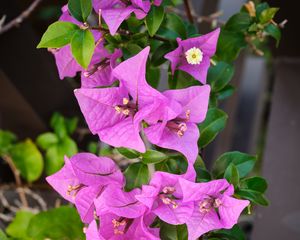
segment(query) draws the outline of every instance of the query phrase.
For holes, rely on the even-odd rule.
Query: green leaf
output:
[[[86,22],[88,17],[91,13],[92,9],[92,4],[91,0],[69,0],[68,3],[68,9],[73,17],[79,21],[82,22]]]
[[[50,125],[54,130],[54,131],[59,138],[60,139],[65,138],[63,137],[67,136],[67,128],[65,123],[65,119],[61,114],[56,112],[56,113],[53,114],[50,121]]]
[[[207,182],[211,180],[212,180],[211,174],[205,169],[199,166],[196,166],[194,167],[196,172],[197,178],[197,182]]]
[[[15,143],[17,139],[17,138],[12,132],[6,131],[0,129],[0,155],[7,153],[8,150],[12,147],[13,143]]]
[[[168,13],[166,19],[166,26],[165,26],[168,30],[173,32],[176,33],[177,36],[183,38],[184,40],[187,36],[187,34],[185,26],[181,18],[177,15],[173,13]]]
[[[77,127],[78,123],[78,118],[76,117],[72,117],[74,118],[68,118],[70,119],[65,118],[65,123],[68,134],[73,134],[75,131]]]
[[[272,20],[279,9],[280,8],[270,8],[263,10],[260,15],[259,18],[260,23],[263,24],[267,23]]]
[[[244,12],[241,12],[234,15],[229,19],[225,25],[225,29],[229,31],[236,32],[242,32],[247,30],[250,26],[252,22],[252,20],[249,14]]]
[[[260,17],[262,12],[267,9],[270,8],[269,4],[265,2],[263,2],[257,5],[256,6],[256,15],[258,21]]]
[[[212,91],[217,92],[221,91],[229,82],[232,78],[234,74],[234,68],[232,64],[229,64],[225,62],[218,62],[217,65],[214,66],[209,69],[208,74],[208,82],[210,83],[212,90]]]
[[[148,68],[147,66],[146,77],[147,81],[153,88],[157,88],[159,84],[160,76],[160,68],[156,67],[149,66]]]
[[[203,148],[204,147],[214,140],[218,133],[223,130],[226,124],[227,120],[228,117],[226,113],[219,109],[215,108],[210,108],[207,113],[206,119],[203,123],[199,125],[200,133],[200,138],[198,142],[198,145]]]
[[[77,25],[72,23],[68,22],[57,21],[49,26],[45,33],[44,33],[40,42],[37,47],[38,48],[60,48],[70,43],[72,38],[74,34],[79,28]]]
[[[265,193],[266,190],[268,186],[267,182],[264,178],[258,177],[251,177],[249,178],[243,179],[241,182],[241,187],[246,189],[250,189],[261,193]]]
[[[246,238],[244,231],[237,225],[233,225],[235,226],[231,229],[224,229],[215,231],[210,233],[210,236],[213,237],[208,239],[210,240],[214,239],[218,240],[222,239],[223,240],[245,240]]]
[[[153,5],[145,20],[146,26],[150,36],[154,36],[163,21],[164,17],[164,7],[162,6],[158,7],[154,6]]]
[[[236,191],[235,194],[236,195],[240,196],[241,198],[250,200],[252,203],[264,206],[268,206],[269,204],[269,203],[265,196],[259,192],[254,190],[248,189],[240,189]]]
[[[160,238],[163,240],[186,240],[188,239],[188,235],[187,228],[185,224],[181,225],[171,225],[166,223],[162,221],[160,221]]]
[[[239,184],[239,173],[237,167],[232,163],[230,163],[228,167],[226,169],[224,174],[224,178],[228,180],[227,181],[234,185],[236,188]]]
[[[123,50],[124,54],[126,58],[127,59],[133,56],[134,55],[138,54],[142,49],[138,44],[134,43],[130,43],[126,44]]]
[[[158,67],[159,66],[165,62],[166,62],[166,59],[164,57],[165,54],[171,51],[172,47],[170,43],[166,42],[159,46],[154,52],[151,59],[152,64],[154,67]]]
[[[27,236],[27,229],[31,219],[32,219],[35,214],[31,212],[25,211],[20,211],[16,213],[16,217],[14,219],[9,225],[6,229],[7,234],[12,237],[19,239],[26,240],[33,239]]]
[[[124,173],[124,174],[126,178],[126,188],[125,186],[126,191],[129,191],[137,187],[141,187],[143,184],[147,184],[149,180],[149,173],[147,165],[144,164],[140,162],[139,162],[129,165],[129,166]]]
[[[220,100],[224,100],[231,96],[232,96],[232,95],[235,91],[235,87],[232,86],[232,85],[229,85],[225,86],[219,93],[218,91],[217,99]]]
[[[276,26],[272,24],[269,24],[264,30],[265,32],[276,40],[276,47],[278,47],[281,39],[281,30]]]
[[[122,155],[129,159],[133,159],[138,158],[140,157],[140,153],[132,149],[126,148],[117,148],[118,152]]]
[[[52,146],[53,145],[57,143],[58,143],[59,140],[56,134],[49,132],[45,133],[44,133],[38,136],[36,140],[36,144],[42,149],[45,150]]]
[[[90,142],[88,143],[87,148],[88,152],[95,154],[97,154],[99,149],[99,143],[97,142],[91,141],[93,142]]]
[[[247,46],[247,43],[246,43],[244,34],[239,32],[233,32],[222,29],[221,33],[220,34],[218,43],[217,48],[217,55],[218,59],[227,62],[231,62],[235,60],[238,56],[240,51]]]
[[[213,171],[214,176],[218,177],[223,174],[226,168],[232,163],[235,165],[238,170],[240,178],[242,178],[249,174],[253,168],[256,162],[257,157],[236,151],[232,152],[229,152],[225,153],[219,157],[216,161],[214,166]]]
[[[61,141],[47,149],[45,159],[45,165],[46,175],[50,175],[56,172],[63,166],[64,162],[64,156],[66,156],[70,157],[77,153],[78,151],[77,144],[71,138],[67,137],[66,137],[61,140]]]
[[[162,161],[167,159],[168,157],[169,156],[161,152],[154,150],[153,150],[150,149],[145,152],[147,153],[142,154],[142,162],[146,164],[157,163],[158,163]]]
[[[41,176],[43,169],[43,159],[41,154],[34,143],[29,139],[28,139],[23,142],[16,145],[12,148],[10,150],[10,154],[16,166],[20,172],[22,177],[26,179],[28,182],[32,182],[36,180]]]
[[[0,229],[0,240],[9,240],[9,239],[4,232]]]
[[[77,31],[76,31],[71,40],[71,50],[74,57],[79,64],[85,69],[87,68],[90,63],[95,47],[95,43],[93,35],[89,30],[79,30]]]
[[[82,230],[84,226],[79,217],[75,208],[63,206],[64,207],[57,208],[44,212],[42,212],[36,215],[31,219],[27,232],[29,236],[36,240],[43,240],[47,239],[58,240],[81,240],[85,239],[84,235]]]

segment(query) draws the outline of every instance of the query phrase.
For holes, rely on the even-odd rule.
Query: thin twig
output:
[[[18,169],[16,167],[11,157],[7,155],[2,156],[3,160],[6,161],[6,162],[9,166],[14,175],[15,180],[17,188],[17,191],[19,195],[19,197],[23,207],[26,208],[28,208],[28,203],[26,197],[26,195],[22,186],[22,182],[20,177],[20,173]]]
[[[25,19],[29,17],[31,14],[36,8],[43,0],[35,0],[30,6],[17,17],[1,27],[0,30],[0,34],[2,34],[6,32],[12,28],[17,26],[22,23]]]
[[[188,0],[184,0],[184,4],[186,13],[186,15],[188,18],[191,24],[192,23],[193,25],[194,21],[194,18],[191,11],[190,1]]]
[[[219,25],[224,25],[224,22],[218,19],[223,13],[222,11],[218,11],[216,12],[211,14],[207,16],[198,16],[194,14],[192,14],[193,18],[195,19],[197,23],[205,22],[214,24],[215,23]],[[183,17],[187,16],[186,15],[185,12],[182,11],[176,8],[170,7],[168,7],[167,10],[169,12],[173,12]]]

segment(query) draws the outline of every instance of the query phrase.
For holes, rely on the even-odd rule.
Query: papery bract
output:
[[[112,160],[105,157],[98,157],[89,153],[79,153],[69,159],[65,157],[65,166],[58,172],[46,178],[47,182],[64,198],[74,204],[75,204],[83,222],[88,223],[92,221],[94,217],[93,215],[94,211],[94,198],[98,197],[107,185],[112,185],[116,188],[120,188],[124,186],[124,176]]]
[[[111,35],[115,34],[122,23],[125,19],[126,20],[130,15],[133,11],[138,19],[142,19],[146,16],[150,9],[150,1],[148,0],[145,1],[141,0],[132,0],[128,1],[114,0],[110,1],[104,0],[93,0],[93,4],[94,8],[97,13],[101,10],[101,15],[105,21],[109,28]]]
[[[204,183],[194,183],[181,178],[179,184],[181,186],[183,198],[183,202],[189,203],[194,201],[194,209],[193,213],[187,221],[186,223],[188,228],[189,240],[193,240],[197,239],[202,235],[210,231],[223,228],[228,229],[232,228],[237,222],[240,215],[244,208],[249,205],[249,200],[244,200],[236,199],[232,197],[234,190],[233,186],[224,179],[216,180]]]
[[[145,78],[146,64],[150,48],[148,47],[135,56],[119,64],[113,71],[113,76],[120,80],[120,87],[93,89],[76,89],[75,94],[83,114],[91,132],[98,135],[101,141],[116,147],[125,147],[134,149],[140,152],[145,152],[145,146],[139,134],[140,128],[140,124],[143,119],[138,112],[142,109],[153,109],[153,105],[158,106],[157,103],[162,94],[148,85]]]
[[[140,189],[135,189],[129,192],[125,192],[120,189],[106,188],[106,190],[95,200],[96,212],[100,219],[100,223],[99,232],[105,239],[158,239],[158,231],[155,231],[155,229],[150,229],[149,225],[154,221],[153,215],[146,213],[146,207],[138,201],[135,197],[138,193],[139,195],[141,191]]]
[[[165,55],[165,58],[171,61],[171,68],[173,76],[177,69],[187,72],[202,83],[205,84],[206,82],[207,74],[210,64],[210,58],[215,54],[216,50],[219,33],[220,29],[219,28],[214,31],[202,36],[191,38],[185,40],[177,39],[178,47],[173,51]]]
[[[179,184],[179,179],[183,179],[186,177],[183,175],[178,175],[162,172],[155,172],[149,184],[150,185],[142,185],[142,193],[136,196],[137,199],[146,206],[147,206],[150,211],[156,215],[161,219],[167,223],[176,225],[179,224],[184,224],[193,213],[194,206],[194,202],[186,203],[182,201],[182,197],[183,198],[181,186]]]
[[[209,85],[205,85],[203,86],[196,86],[184,89],[176,90],[169,90],[164,92],[163,95],[168,99],[178,102],[181,106],[181,110],[178,112],[179,107],[175,112],[179,113],[171,118],[172,119],[163,118],[161,122],[151,125],[144,130],[146,135],[150,142],[161,147],[176,150],[184,154],[189,163],[193,164],[197,158],[198,152],[198,147],[199,131],[196,124],[204,121],[208,108],[210,89]]]

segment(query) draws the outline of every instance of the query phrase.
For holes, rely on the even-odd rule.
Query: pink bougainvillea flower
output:
[[[116,67],[117,63],[117,59],[121,57],[122,56],[122,52],[120,49],[116,49],[114,53],[113,54],[109,54],[105,48],[100,48],[100,50],[96,52],[95,53],[93,58],[88,69],[88,70],[82,72],[81,77],[81,87],[84,88],[90,88],[104,86],[108,86],[112,84],[116,79],[112,74],[112,70]]]
[[[109,28],[111,35],[115,34],[122,23],[125,20],[134,12],[138,19],[142,19],[146,16],[150,9],[151,4],[149,0],[143,1],[145,0],[113,0],[109,1],[105,0],[93,0],[93,4],[94,8],[97,13],[101,10],[101,15],[105,21]],[[160,3],[156,0],[156,4]]]
[[[171,66],[172,72],[174,75],[175,70],[179,69],[188,73],[198,80],[203,84],[206,84],[206,80],[207,74],[210,64],[210,58],[215,54],[220,28],[216,29],[216,30],[205,35],[185,40],[177,39],[178,47],[173,51],[165,55],[165,58],[171,61]]]
[[[236,199],[232,197],[234,190],[233,186],[228,183],[225,179],[215,180],[205,183],[194,183],[181,178],[178,183],[181,186],[184,203],[189,203],[193,201],[194,205],[193,213],[188,219],[186,223],[188,228],[189,240],[193,240],[197,239],[202,235],[210,231],[223,228],[228,229],[232,228],[236,224],[243,209],[249,205],[249,200],[244,200]]]
[[[178,175],[162,172],[155,172],[149,184],[150,185],[142,185],[142,194],[136,195],[136,199],[137,199],[146,206],[148,207],[149,211],[158,216],[162,220],[168,223],[173,225],[182,224],[188,221],[189,217],[192,215],[194,208],[194,202],[183,202],[183,198],[181,186],[179,184],[179,180],[186,178],[184,175]]]
[[[139,189],[135,189],[129,192],[125,192],[120,189],[106,188],[102,194],[95,201],[96,213],[100,220],[99,233],[106,239],[158,239],[158,232],[154,229],[150,229],[148,226],[152,223],[154,219],[154,215],[146,213],[147,208],[134,197],[142,191]]]
[[[76,89],[75,95],[79,103],[81,110],[90,129],[93,134],[98,134],[100,140],[110,145],[117,147],[126,147],[134,149],[140,152],[145,152],[145,146],[139,134],[140,128],[140,124],[143,119],[136,116],[138,111],[143,108],[152,109],[154,105],[162,94],[148,85],[145,78],[146,64],[150,48],[147,47],[137,55],[119,64],[113,71],[113,76],[120,80],[120,87],[89,89]]]
[[[97,223],[94,219],[89,225],[87,229],[85,231],[86,236],[86,240],[105,240],[105,238],[103,238],[100,234],[98,228]]]
[[[198,153],[198,147],[199,131],[196,124],[201,122],[205,119],[208,107],[210,88],[208,84],[203,86],[196,86],[184,89],[176,90],[169,90],[164,92],[163,95],[170,100],[173,100],[181,104],[181,110],[177,115],[170,119],[165,118],[155,124],[151,125],[144,130],[147,137],[150,142],[163,148],[173,149],[184,154],[189,163],[193,164],[197,157]]]
[[[66,157],[64,166],[60,171],[46,178],[47,182],[64,198],[74,204],[75,204],[83,222],[88,223],[93,220],[94,204],[93,200],[100,195],[107,185],[112,185],[116,188],[122,188],[124,185],[124,176],[118,168],[116,164],[111,159],[104,157],[98,157],[89,153],[79,153],[69,159]]]

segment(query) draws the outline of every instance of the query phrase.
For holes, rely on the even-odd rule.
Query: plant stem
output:
[[[15,180],[17,188],[17,192],[18,192],[21,203],[24,208],[28,208],[28,204],[25,192],[22,186],[22,182],[20,177],[20,173],[18,169],[16,167],[11,157],[7,155],[3,155],[2,157],[5,162],[6,160],[6,162],[9,166],[14,175]]]
[[[184,2],[186,14],[190,22],[191,23],[193,24],[194,23],[194,19],[191,11],[191,8],[189,0],[184,0]]]
[[[0,26],[0,34],[2,34],[6,32],[12,28],[17,26],[22,23],[25,19],[29,17],[31,14],[36,8],[43,0],[35,0],[30,6],[17,17],[6,24],[7,25]]]
[[[133,35],[133,33],[128,30],[122,29],[120,29],[116,32],[120,34],[120,35],[129,36]],[[102,27],[102,26],[99,26],[95,27],[88,27],[93,30],[97,30],[103,32],[107,34],[109,34],[109,30]],[[156,40],[162,41],[163,42],[167,42],[171,41],[163,37],[156,35],[152,36],[154,37],[150,37]]]

